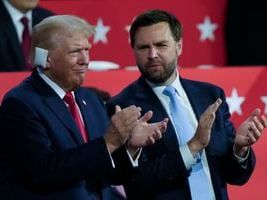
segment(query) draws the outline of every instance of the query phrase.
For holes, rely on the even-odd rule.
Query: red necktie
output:
[[[25,61],[26,66],[25,66],[27,70],[31,70],[32,68],[30,63],[29,62],[30,51],[31,45],[31,38],[29,30],[28,21],[29,21],[27,17],[22,17],[21,20],[20,20],[24,27],[22,34],[22,47],[24,55]]]
[[[63,99],[68,105],[69,107],[68,106],[70,113],[71,111],[71,114],[75,121],[77,126],[78,127],[83,138],[86,143],[88,140],[88,135],[83,124],[80,114],[74,99],[73,95],[69,92],[68,94],[67,92]]]

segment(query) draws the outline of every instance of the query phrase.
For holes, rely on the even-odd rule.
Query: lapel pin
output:
[[[82,103],[85,105],[87,105],[85,100],[82,100]]]

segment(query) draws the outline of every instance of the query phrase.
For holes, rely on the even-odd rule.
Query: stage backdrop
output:
[[[213,83],[222,87],[225,91],[229,107],[232,114],[232,120],[237,127],[252,111],[255,107],[259,107],[267,115],[267,68],[261,67],[249,67],[247,68],[219,68],[206,70],[196,69],[185,69],[181,70],[181,75],[184,77]],[[256,170],[247,184],[243,186],[229,186],[231,200],[249,200],[253,199],[258,200],[266,200],[267,170],[267,130],[259,142],[253,146],[257,157]],[[139,72],[135,71],[119,70],[110,70],[101,72],[89,71],[88,73],[84,85],[89,86],[94,86],[107,91],[113,96],[129,83],[134,80],[139,76]],[[20,72],[22,73],[0,73],[1,86],[0,87],[0,101],[6,91],[18,83],[29,74]]]
[[[202,65],[208,65],[225,66],[225,53],[224,32],[225,12],[227,0],[150,0],[134,1],[132,0],[41,0],[40,5],[53,11],[58,14],[72,14],[80,16],[86,19],[92,24],[96,26],[96,33],[92,40],[93,47],[91,53],[92,60],[104,60],[116,63],[122,68],[135,64],[131,51],[128,34],[129,26],[134,18],[143,11],[150,9],[163,9],[172,13],[178,17],[183,25],[184,29],[184,44],[183,55],[180,61],[180,65],[184,67],[194,67]],[[109,67],[114,67],[114,64]]]

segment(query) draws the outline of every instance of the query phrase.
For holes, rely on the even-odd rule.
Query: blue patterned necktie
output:
[[[177,137],[180,145],[184,145],[194,136],[195,132],[193,127],[190,122],[190,116],[182,102],[182,99],[176,91],[176,89],[172,86],[166,86],[163,92],[163,94],[169,97],[170,101],[169,108],[172,122],[175,128]],[[206,174],[205,174],[203,166],[201,160],[201,156],[199,153],[197,156],[197,163],[192,166],[192,170],[190,175],[188,178],[190,189],[191,195],[193,200],[208,200],[212,199],[211,195],[211,191],[208,184],[208,179]]]
[[[191,124],[190,125],[190,120],[188,112],[187,112],[185,107],[182,103],[182,100],[180,96],[179,97],[177,92],[175,88],[171,86],[167,86],[164,91],[163,94],[164,94],[169,97],[170,101],[170,112],[172,121],[176,130],[177,137],[180,145],[184,145],[185,144],[192,138],[194,134],[194,130]]]

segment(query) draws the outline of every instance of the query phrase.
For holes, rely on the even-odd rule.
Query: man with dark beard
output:
[[[182,52],[182,27],[180,23],[172,14],[159,10],[151,10],[137,16],[132,25],[130,31],[131,44],[135,57],[137,65],[141,73],[141,77],[126,88],[119,94],[110,100],[107,105],[110,114],[113,113],[114,104],[126,107],[133,104],[142,107],[142,113],[152,109],[154,113],[151,123],[168,116],[170,120],[166,133],[161,140],[150,146],[143,148],[136,164],[137,168],[128,167],[135,172],[125,185],[128,199],[188,199],[199,200],[228,199],[226,184],[242,185],[247,182],[253,171],[255,164],[255,157],[251,147],[260,137],[267,124],[265,116],[261,115],[259,109],[255,109],[236,131],[231,123],[229,110],[226,103],[224,91],[220,88],[211,84],[184,79],[179,74],[177,61]]]

